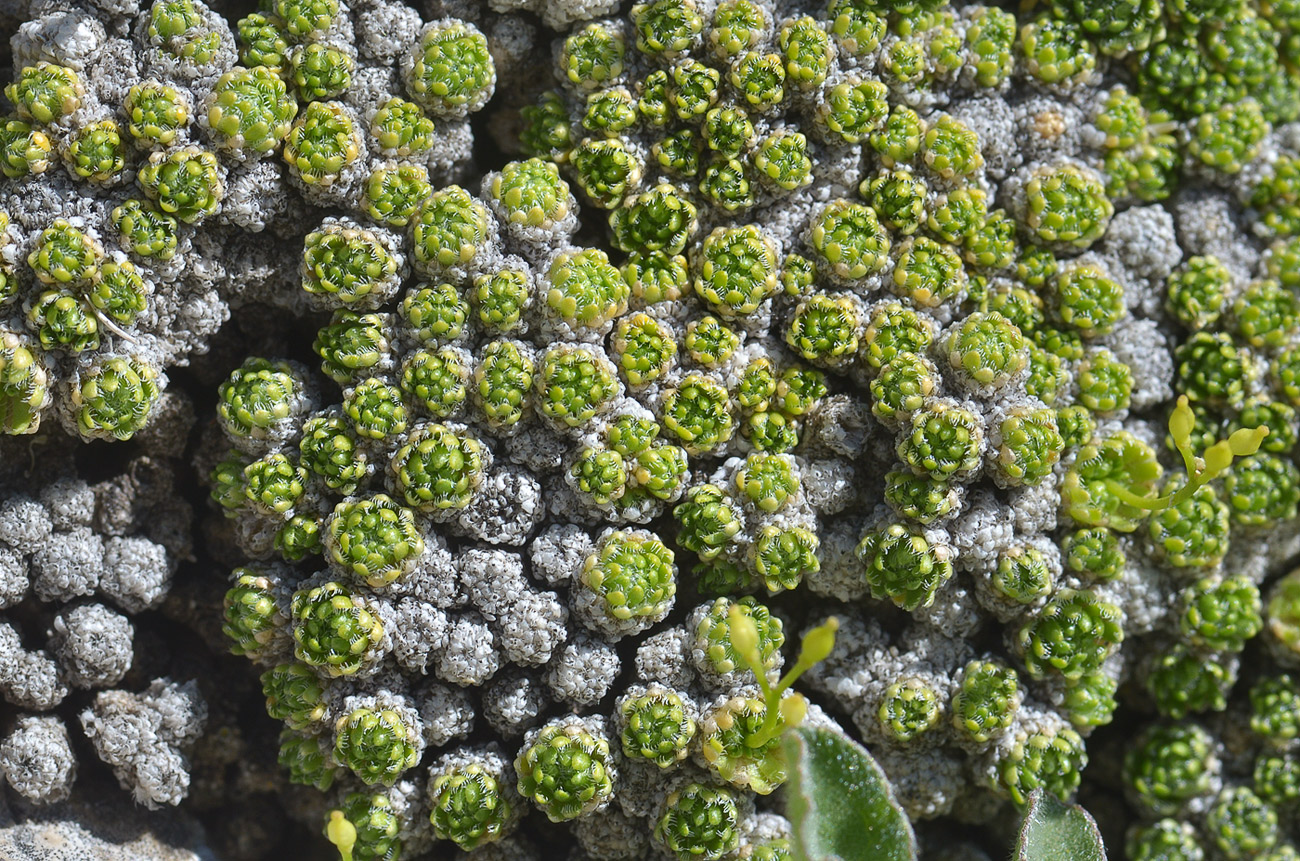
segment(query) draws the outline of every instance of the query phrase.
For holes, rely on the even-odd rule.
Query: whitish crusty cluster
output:
[[[149,4],[109,2],[88,4],[38,3],[13,38],[13,81],[5,90],[10,112],[0,124],[0,433],[29,434],[55,415],[69,433],[88,439],[128,439],[148,423],[167,380],[163,370],[205,350],[233,307],[257,301],[299,306],[292,265],[279,252],[278,243],[298,237],[312,207],[338,208],[386,224],[406,206],[465,169],[473,142],[467,118],[493,95],[495,72],[488,39],[474,27],[452,18],[423,24],[417,11],[401,3],[282,0],[233,22],[196,0],[160,0]]]
[[[144,457],[132,461],[125,472],[93,486],[52,465],[72,454],[55,439],[47,439],[46,466],[33,474],[8,475],[17,463],[5,463],[0,484],[0,694],[17,716],[0,745],[0,770],[13,790],[33,803],[46,804],[68,797],[78,771],[70,732],[85,732],[98,756],[112,767],[122,786],[148,807],[179,803],[189,787],[189,767],[184,753],[202,729],[207,709],[194,684],[158,679],[142,695],[130,691],[136,644],[133,616],[156,607],[165,599],[179,560],[189,554],[190,511],[177,499],[170,465]],[[78,691],[96,692],[80,715],[68,707]],[[15,445],[0,452],[16,459],[21,452]]]

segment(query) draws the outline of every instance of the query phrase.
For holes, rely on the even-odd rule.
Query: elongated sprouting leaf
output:
[[[799,728],[786,731],[783,737],[789,776],[786,786],[787,814],[793,825],[795,857],[804,861],[916,861],[916,843],[909,819],[898,804],[883,771],[864,748],[841,736],[822,729]]]
[[[1102,839],[1094,820],[1081,806],[1064,804],[1055,796],[1040,789],[1035,791],[1029,800],[1016,851],[1016,861],[1106,861],[1107,857]]]

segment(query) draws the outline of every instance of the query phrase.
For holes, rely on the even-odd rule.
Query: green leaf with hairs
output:
[[[1016,849],[1015,861],[1108,861],[1101,835],[1093,818],[1081,806],[1065,804],[1054,795],[1036,789],[1029,800]]]
[[[917,846],[909,820],[895,798],[883,771],[865,748],[840,735],[821,729],[802,727],[786,731],[782,738],[790,776],[786,784],[787,814],[793,826],[794,838],[791,844],[796,858],[806,861],[916,861]]]

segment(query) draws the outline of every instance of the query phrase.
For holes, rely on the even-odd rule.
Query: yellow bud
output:
[[[757,628],[753,620],[737,605],[733,604],[729,609],[728,618],[729,631],[731,644],[735,652],[739,656],[756,672],[761,672],[761,656],[758,645],[759,641]]]
[[[826,659],[834,648],[835,636],[839,626],[837,617],[832,616],[821,625],[811,630],[803,637],[798,663],[807,666],[811,666]]]
[[[1177,448],[1181,451],[1188,445],[1195,421],[1194,414],[1189,405],[1187,397],[1184,395],[1179,397],[1177,404],[1169,419],[1168,425],[1171,436]]]
[[[1233,452],[1229,442],[1221,440],[1206,449],[1203,456],[1205,467],[1203,478],[1209,480],[1221,474],[1231,465],[1233,458]]]
[[[338,848],[341,861],[352,861],[352,851],[357,839],[357,832],[355,827],[338,809],[330,812],[330,818],[325,830],[327,839]]]
[[[795,693],[781,700],[779,708],[783,722],[786,727],[796,727],[802,724],[807,711],[807,701],[801,694]]]
[[[1264,439],[1270,431],[1265,425],[1253,429],[1241,428],[1231,434],[1228,441],[1232,454],[1239,457],[1251,455],[1257,452]]]

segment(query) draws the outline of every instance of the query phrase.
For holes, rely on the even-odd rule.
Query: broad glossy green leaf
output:
[[[1016,850],[1016,861],[1108,861],[1101,836],[1094,820],[1081,806],[1064,804],[1055,796],[1039,789],[1030,797]]]
[[[795,857],[804,861],[915,861],[917,855],[915,838],[908,818],[897,802],[885,775],[865,748],[840,735],[821,729],[800,728],[787,731],[783,736],[789,776],[786,784],[787,814],[793,825]]]

